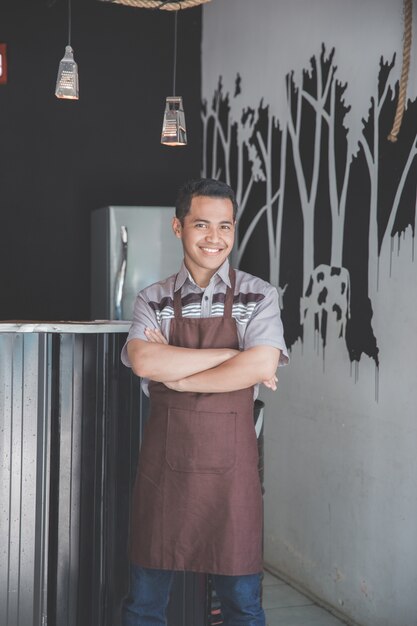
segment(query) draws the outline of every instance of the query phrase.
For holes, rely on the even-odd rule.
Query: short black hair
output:
[[[237,204],[234,191],[229,185],[221,181],[214,179],[205,178],[201,179],[187,181],[179,190],[175,206],[175,214],[182,224],[184,219],[190,210],[192,200],[194,197],[201,196],[230,199],[233,206],[233,219],[236,220],[237,208]]]

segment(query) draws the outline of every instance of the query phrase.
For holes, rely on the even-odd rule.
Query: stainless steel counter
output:
[[[120,361],[120,353],[130,322],[101,321],[84,323],[56,322],[20,322],[0,323],[0,626],[119,626],[121,601],[128,589],[128,571],[127,540],[129,532],[130,502],[144,417],[147,413],[147,400],[140,390],[139,381]],[[180,572],[175,577],[168,614],[168,625],[173,626],[204,626],[211,621],[211,610],[218,624],[217,605],[212,602],[210,587],[205,576]],[[262,448],[262,410],[257,406],[255,420]],[[264,469],[260,452],[260,476]]]
[[[81,323],[12,322],[0,324],[0,622],[4,626],[85,626],[117,623],[120,603],[127,586],[126,538],[128,533],[129,497],[136,466],[138,445],[141,429],[141,399],[138,379],[120,364],[120,352],[130,323],[105,321]]]
[[[73,322],[69,321],[45,322],[37,321],[20,321],[0,322],[0,333],[45,333],[76,334],[118,333],[127,333],[130,327],[131,322],[122,320],[118,321],[114,320],[96,320],[81,322],[77,321]]]

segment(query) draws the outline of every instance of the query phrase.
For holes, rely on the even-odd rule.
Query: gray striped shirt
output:
[[[229,285],[229,263],[227,259],[212,277],[207,287],[202,288],[196,284],[183,263],[179,272],[142,290],[137,296],[134,307],[133,320],[121,357],[123,363],[130,368],[126,344],[132,339],[141,339],[146,341],[145,328],[159,328],[169,341],[170,320],[174,317],[173,304],[174,291],[181,289],[182,299],[182,317],[215,317],[223,315],[226,290]],[[281,350],[279,366],[288,363],[288,354],[284,339],[279,307],[277,290],[264,280],[236,269],[236,282],[232,315],[236,322],[240,349],[245,350],[256,346],[265,345],[275,347]],[[147,379],[142,379],[143,390],[147,393]]]

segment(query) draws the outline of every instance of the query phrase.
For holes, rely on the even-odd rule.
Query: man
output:
[[[260,603],[262,500],[258,471],[258,452],[253,420],[254,391],[261,381],[275,391],[277,365],[288,360],[283,336],[276,290],[265,281],[229,267],[228,259],[234,240],[237,208],[233,190],[225,183],[209,179],[186,183],[179,192],[172,227],[183,246],[184,260],[178,273],[143,290],[137,298],[132,326],[121,358],[143,381],[145,389],[149,384],[150,416],[145,429],[133,499],[131,538],[131,589],[123,610],[123,626],[147,626],[164,623],[173,570],[212,573],[226,625],[264,626],[265,620]]]

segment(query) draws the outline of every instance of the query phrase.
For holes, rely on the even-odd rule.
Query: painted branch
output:
[[[264,163],[266,179],[266,195],[267,217],[268,245],[270,262],[273,260],[275,245],[273,227],[272,204],[272,181],[271,160],[272,156],[271,152],[272,142],[272,115],[268,115],[267,145],[265,146],[262,135],[258,131],[256,135],[261,152]]]
[[[255,228],[263,214],[267,210],[266,203],[258,212],[253,219],[245,233],[243,238],[238,247],[237,260],[237,265],[239,266],[243,255],[250,238]]]
[[[201,116],[203,127],[203,136],[202,145],[203,149],[202,166],[202,172],[201,170],[202,177],[207,177],[208,173],[207,172],[207,132],[208,120],[208,116],[202,113]]]
[[[212,158],[212,168],[211,177],[215,179],[215,173],[217,169],[217,145],[218,137],[217,128],[218,124],[217,123],[219,112],[219,107],[220,95],[217,93],[216,104],[213,117],[215,123],[214,126],[213,135]]]
[[[277,286],[279,285],[280,273],[280,255],[282,234],[283,212],[283,208],[285,193],[285,181],[286,165],[287,143],[287,124],[285,124],[282,131],[280,157],[280,189],[278,205],[275,239],[275,246],[278,265],[278,275]]]
[[[253,219],[245,233],[244,237],[238,247],[237,261],[238,266],[252,234],[255,228],[263,214],[267,209],[266,203],[258,212]],[[276,201],[280,194],[280,190],[277,190],[272,199],[272,203]]]
[[[253,174],[251,174],[251,177],[245,191],[243,199],[241,204],[239,213],[240,217],[241,217],[246,207],[249,195],[254,181]]]
[[[226,183],[230,185],[230,132],[229,128],[230,124],[230,116],[228,116],[228,122],[227,120],[228,128],[228,138],[226,138],[224,131],[222,127],[218,118],[218,116],[215,121],[218,132],[223,149],[224,153],[226,171],[225,173]]]
[[[397,213],[398,208],[403,190],[405,184],[411,167],[413,163],[414,159],[417,154],[417,136],[416,136],[411,146],[407,160],[406,164],[402,172],[400,180],[397,188],[389,218],[387,225],[385,230],[384,237],[388,234],[392,237],[394,224]]]

